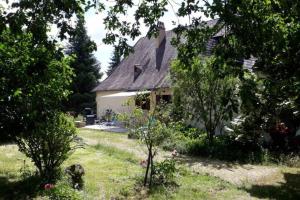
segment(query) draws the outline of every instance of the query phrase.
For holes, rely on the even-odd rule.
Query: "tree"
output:
[[[60,170],[61,165],[68,157],[76,147],[75,143],[76,129],[73,122],[73,119],[61,113],[52,113],[52,116],[47,117],[46,121],[40,122],[36,124],[36,128],[31,131],[30,134],[17,138],[17,143],[20,151],[30,158],[37,168],[40,176],[45,183],[52,183],[59,179],[61,168]]]
[[[155,169],[154,158],[157,154],[159,145],[168,137],[167,135],[168,133],[164,124],[157,120],[152,116],[150,116],[152,115],[148,116],[148,119],[144,127],[140,127],[137,131],[140,138],[142,142],[146,145],[148,153],[147,163],[146,168],[144,179],[144,185],[145,187],[148,183],[151,188],[153,181],[154,171]]]
[[[222,63],[218,63],[216,58],[212,57],[208,58],[198,58],[192,58],[192,64],[189,69],[186,69],[184,65],[178,60],[173,63],[172,70],[175,86],[181,98],[184,111],[185,111],[187,120],[201,122],[204,126],[206,130],[208,138],[211,144],[218,127],[222,126],[224,122],[230,120],[233,116],[233,114],[238,112],[238,83],[237,79],[230,75],[222,75],[220,68],[228,67]]]
[[[146,186],[148,185],[149,187],[153,186],[153,181],[155,174],[155,163],[154,159],[158,152],[159,148],[158,148],[169,136],[169,131],[164,123],[159,120],[157,116],[161,113],[157,113],[157,109],[155,107],[152,111],[146,112],[139,107],[136,107],[132,112],[128,113],[119,114],[120,121],[124,122],[129,130],[129,134],[133,134],[146,146],[147,150],[147,159],[142,161],[141,165],[145,167],[146,169],[144,177],[143,185]],[[141,99],[150,98],[143,95],[144,94],[139,94],[136,98]]]
[[[230,0],[216,0],[208,1],[205,0],[201,1],[183,1],[177,12],[178,17],[190,17],[190,23],[186,26],[178,25],[175,29],[177,36],[172,43],[178,48],[178,59],[183,63],[191,62],[191,58],[205,53],[207,40],[221,31],[222,36],[212,52],[218,58],[223,62],[228,64],[232,68],[227,68],[227,73],[240,78],[242,85],[248,83],[244,83],[244,72],[242,60],[253,57],[257,59],[252,70],[258,76],[259,82],[263,83],[263,89],[260,88],[260,92],[261,100],[257,99],[252,91],[247,95],[242,91],[242,106],[250,104],[249,99],[256,100],[251,107],[259,106],[262,110],[259,115],[267,120],[257,120],[260,121],[270,121],[283,120],[289,124],[289,128],[294,133],[300,125],[299,123],[300,87],[299,88],[300,78],[299,54],[300,46],[300,26],[299,22],[300,10],[300,1],[273,1],[251,0],[240,1]],[[122,48],[126,47],[124,53],[131,47],[126,46],[126,36],[129,35],[133,39],[140,35],[139,29],[143,21],[148,28],[148,36],[154,35],[157,30],[156,25],[159,20],[165,13],[166,8],[168,3],[172,5],[172,1],[143,1],[137,8],[134,15],[136,20],[132,23],[127,22],[123,23],[119,20],[121,15],[126,15],[127,9],[133,6],[133,1],[118,1],[111,8],[105,21],[109,33],[104,41],[111,44],[115,42]],[[201,17],[198,16],[202,14],[210,18],[219,18],[218,23],[211,26],[206,26]],[[250,108],[244,107],[247,115],[249,114]],[[264,131],[268,131],[268,125]],[[251,98],[243,98],[247,96]]]
[[[108,76],[110,75],[119,64],[120,63],[122,58],[118,50],[118,48],[114,48],[114,50],[111,58],[109,59],[111,60],[109,64],[107,72],[106,72]]]
[[[0,33],[0,39],[1,43],[0,48],[0,73],[1,77],[0,86],[0,118],[1,116],[0,127],[1,139],[5,137],[10,137],[14,140],[15,136],[29,135],[31,130],[35,129],[35,125],[40,122],[45,121],[50,114],[61,109],[61,101],[67,98],[69,93],[68,88],[71,82],[71,78],[72,72],[69,66],[70,61],[70,57],[65,57],[58,51],[50,52],[46,45],[42,44],[37,44],[33,45],[33,39],[32,34],[15,35],[8,30]]]
[[[16,135],[29,134],[29,130],[34,129],[35,123],[46,119],[48,115],[53,112],[61,109],[61,101],[65,99],[69,93],[67,89],[70,83],[72,73],[69,67],[70,57],[64,56],[62,49],[58,48],[58,40],[48,37],[49,27],[52,23],[57,26],[61,40],[65,39],[67,34],[72,35],[73,31],[70,18],[75,14],[82,14],[84,11],[84,4],[88,7],[93,5],[85,4],[85,0],[57,1],[50,1],[46,0],[42,2],[38,0],[21,0],[19,1],[2,1],[0,4],[0,38],[1,42],[0,47],[1,54],[0,61],[1,65],[0,72],[0,117],[1,139],[8,136],[14,138]],[[12,9],[3,10],[8,4]]]
[[[61,165],[70,152],[75,134],[75,128],[72,120],[68,119],[62,114],[59,113],[61,108],[61,101],[67,98],[69,93],[68,88],[71,82],[72,69],[69,66],[70,58],[59,54],[55,54],[47,49],[43,44],[32,46],[32,34],[13,35],[8,29],[0,34],[0,66],[1,81],[0,88],[0,124],[1,140],[8,138],[15,141],[19,148],[19,150],[31,159],[37,168],[40,176],[45,182],[55,182]]]
[[[100,63],[96,59],[92,53],[97,49],[96,45],[90,38],[87,34],[85,26],[85,21],[83,17],[79,15],[78,19],[74,34],[70,39],[70,45],[67,50],[67,54],[76,56],[74,60],[71,64],[75,75],[71,88],[72,93],[69,98],[69,99],[65,104],[66,108],[65,109],[69,111],[75,111],[77,114],[83,111],[84,108],[87,107],[95,108],[95,94],[90,91],[97,85],[98,81],[102,76],[102,73],[100,73]]]
[[[11,4],[13,9],[2,10],[2,1],[0,5],[0,124],[0,141],[4,138],[9,137],[17,143],[20,150],[27,156],[31,158],[42,176],[48,181],[53,181],[55,172],[67,157],[74,134],[75,129],[71,122],[60,115],[62,101],[66,99],[69,94],[69,88],[71,81],[72,71],[69,66],[72,59],[68,56],[64,55],[62,49],[58,48],[58,44],[57,40],[48,37],[49,27],[52,24],[56,24],[60,34],[60,39],[65,39],[67,34],[72,35],[73,29],[70,24],[71,18],[74,14],[82,14],[84,1],[82,0],[60,1],[20,0]]]

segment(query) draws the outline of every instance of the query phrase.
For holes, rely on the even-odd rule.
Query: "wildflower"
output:
[[[140,160],[140,165],[144,168],[148,167],[147,166],[147,161],[146,160],[142,160],[141,162]]]
[[[178,155],[177,151],[178,150],[174,149],[171,154],[172,156],[173,157],[179,156]]]
[[[54,187],[54,185],[52,184],[45,184],[44,187],[45,190],[53,189]]]

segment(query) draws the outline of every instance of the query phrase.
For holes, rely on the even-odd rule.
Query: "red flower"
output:
[[[53,189],[54,187],[54,185],[52,184],[45,184],[44,187],[45,190]]]

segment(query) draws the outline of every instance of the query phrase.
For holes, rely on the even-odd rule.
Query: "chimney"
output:
[[[165,38],[166,36],[164,23],[159,21],[157,25],[158,31],[158,35],[156,39],[156,48],[158,49],[160,46],[162,42]]]

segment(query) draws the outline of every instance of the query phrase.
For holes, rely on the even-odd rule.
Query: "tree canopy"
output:
[[[238,113],[239,104],[238,101],[238,79],[231,75],[226,75],[224,76],[220,74],[221,69],[228,67],[221,63],[217,63],[217,59],[215,57],[205,58],[196,58],[192,58],[192,64],[188,69],[184,69],[181,62],[177,60],[173,63],[172,68],[173,79],[175,91],[179,93],[184,110],[185,115],[184,117],[191,122],[198,122],[197,127],[201,124],[207,132],[209,141],[212,142],[214,136],[221,128],[225,122],[232,119],[234,113]]]
[[[65,109],[69,111],[74,111],[78,114],[86,107],[95,108],[95,94],[91,91],[97,84],[102,75],[100,72],[100,64],[97,60],[93,54],[93,52],[97,50],[97,46],[90,38],[87,34],[85,26],[85,21],[84,17],[78,17],[77,24],[74,33],[70,39],[70,44],[67,50],[67,54],[75,56],[74,60],[72,61],[70,66],[73,70],[74,74],[73,82],[71,88],[72,93],[69,98],[69,99],[65,104],[66,108]]]
[[[0,34],[0,84],[0,126],[1,138],[10,137],[22,134],[28,134],[28,131],[34,129],[36,123],[40,122],[46,119],[48,115],[60,109],[61,101],[69,95],[68,87],[71,82],[72,71],[69,66],[70,61],[70,57],[65,57],[58,51],[49,51],[46,45],[42,44],[33,44],[33,38],[31,33],[19,35],[12,34],[8,29]]]
[[[180,7],[176,12],[179,17],[190,17],[190,23],[185,26],[178,25],[174,30],[177,34],[173,41],[178,50],[178,58],[183,64],[183,69],[191,64],[193,57],[205,54],[207,40],[221,31],[222,35],[212,53],[222,62],[229,66],[224,72],[240,78],[242,86],[241,90],[242,106],[247,115],[259,116],[261,120],[257,120],[266,125],[265,131],[268,131],[270,127],[275,125],[276,121],[284,121],[294,133],[299,126],[300,110],[300,73],[299,59],[300,45],[300,3],[296,1],[247,0],[241,1],[227,0],[197,1],[189,0],[180,2]],[[122,21],[120,16],[126,15],[126,11],[134,6],[133,1],[117,1],[111,8],[105,22],[108,32],[105,42],[110,43],[117,42],[125,54],[132,49],[126,43],[126,38],[122,35],[128,35],[133,39],[140,35],[139,29],[144,23],[148,28],[148,37],[158,32],[156,25],[165,12],[169,4],[172,8],[173,1],[155,1],[145,0],[137,6],[135,13],[135,21],[131,23]],[[254,83],[254,91],[246,90],[250,80],[244,75],[247,70],[243,67],[243,59],[255,58],[256,62],[251,70],[257,78],[258,84]],[[218,18],[218,23],[209,27],[202,19],[201,15],[211,18]],[[250,109],[255,107],[260,109]],[[255,113],[259,110],[259,114]]]
[[[114,50],[111,58],[110,61],[107,72],[108,77],[109,76],[119,64],[121,61],[122,57],[118,49],[119,48],[114,48]]]
[[[192,0],[184,0],[179,3],[179,8],[175,11],[179,17],[189,17],[191,23],[184,26],[178,25],[174,30],[178,35],[173,41],[178,50],[178,60],[183,63],[182,67],[186,68],[192,62],[191,58],[199,56],[205,53],[207,40],[221,31],[222,35],[212,52],[221,63],[231,66],[222,72],[239,78],[242,85],[240,93],[244,114],[257,116],[261,118],[260,122],[273,126],[276,121],[284,121],[294,133],[299,125],[300,111],[300,64],[299,59],[300,45],[300,2],[294,1],[248,0],[243,1],[227,0],[196,1]],[[13,9],[0,9],[0,32],[2,36],[9,27],[9,34],[12,38],[16,38],[25,33],[30,35],[31,47],[42,47],[52,54],[51,59],[62,61],[61,49],[57,48],[57,40],[48,38],[49,25],[57,25],[60,39],[64,39],[76,32],[71,24],[71,19],[74,15],[79,16],[92,6],[101,12],[106,7],[106,16],[104,22],[107,33],[104,42],[108,44],[115,44],[118,48],[120,55],[127,55],[132,49],[127,43],[129,38],[134,39],[141,35],[140,29],[144,24],[148,28],[147,37],[157,34],[157,23],[166,12],[168,5],[172,7],[173,1],[145,0],[137,4],[132,0],[128,0],[111,2],[109,6],[105,7],[104,2],[96,0],[86,2],[82,0],[55,1],[47,0],[21,0],[11,4]],[[243,66],[243,59],[252,58],[257,59],[251,71],[258,82],[251,82],[245,75],[246,70]],[[202,21],[201,15],[211,18],[218,18],[218,23],[212,26],[208,26]],[[123,19],[133,7],[135,9],[133,22]],[[9,91],[6,95],[10,92],[19,93],[17,88]],[[30,71],[35,71],[35,65],[30,65]],[[249,90],[249,84],[253,86],[255,93]],[[253,107],[260,108],[253,111]],[[40,58],[33,56],[36,60]]]
[[[36,124],[46,120],[48,116],[61,109],[61,101],[67,97],[69,93],[68,88],[71,81],[72,71],[69,66],[71,59],[63,54],[63,50],[59,47],[57,39],[48,36],[51,24],[57,26],[59,33],[59,38],[63,40],[69,35],[72,35],[73,31],[71,24],[71,19],[73,15],[79,15],[83,13],[85,7],[89,5],[82,0],[58,1],[43,0],[42,2],[38,0],[22,0],[18,1],[2,1],[0,5],[0,49],[1,53],[0,60],[1,65],[0,72],[0,91],[1,95],[0,100],[0,113],[1,119],[0,123],[1,135],[1,139],[8,136],[13,138],[25,134],[30,134],[36,128]]]

